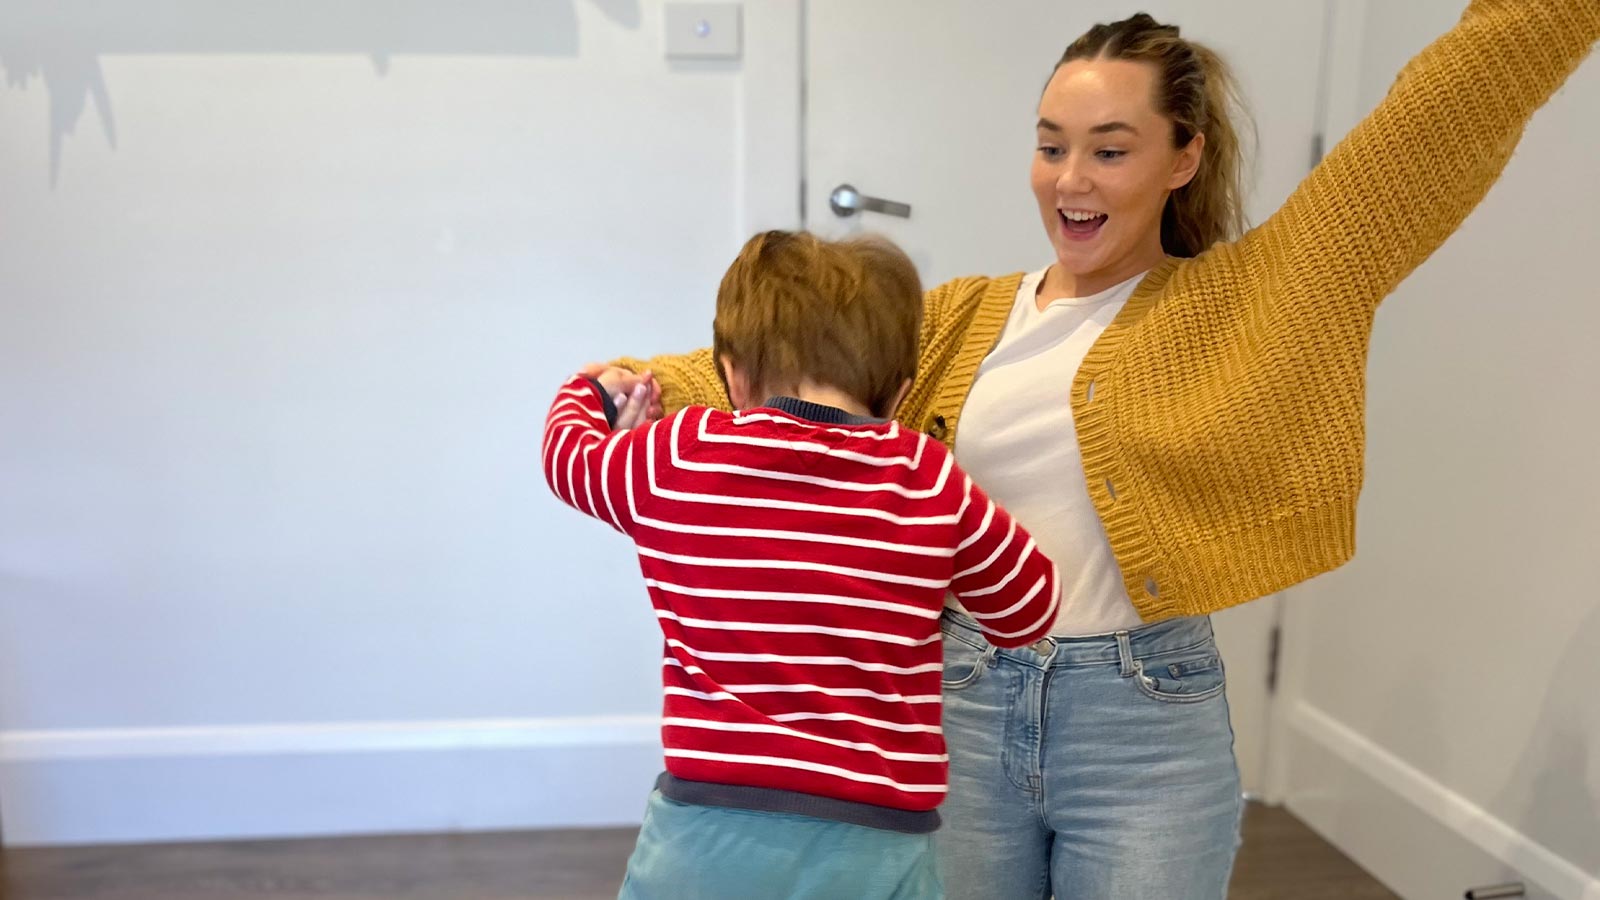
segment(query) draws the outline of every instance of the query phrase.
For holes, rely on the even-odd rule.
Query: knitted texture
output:
[[[1087,483],[1135,606],[1146,621],[1212,612],[1292,586],[1345,563],[1355,551],[1355,512],[1363,476],[1366,362],[1373,318],[1379,302],[1443,243],[1483,198],[1511,156],[1529,118],[1571,74],[1600,36],[1600,0],[1473,0],[1458,25],[1406,65],[1384,101],[1325,158],[1273,216],[1236,242],[1218,245],[1195,259],[1168,259],[1148,275],[1088,354],[1072,382],[1071,399]],[[950,281],[927,294],[918,378],[898,418],[953,446],[963,404],[980,363],[999,338],[1022,275]],[[623,364],[657,371],[669,411],[687,404],[728,405],[708,351]]]

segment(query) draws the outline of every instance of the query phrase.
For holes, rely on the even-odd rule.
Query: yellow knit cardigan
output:
[[[1085,358],[1072,384],[1071,401],[1089,489],[1138,612],[1145,621],[1209,613],[1289,587],[1341,565],[1354,554],[1355,512],[1363,476],[1366,359],[1374,314],[1380,301],[1442,244],[1483,197],[1508,161],[1529,118],[1570,75],[1600,36],[1600,0],[1473,0],[1459,24],[1407,64],[1385,100],[1326,157],[1272,217],[1234,243],[1220,244],[1195,259],[1169,258],[1146,277]],[[999,337],[1023,276],[956,279],[927,293],[917,380],[897,418],[951,445],[977,368]],[[708,350],[620,364],[657,373],[668,411],[688,405],[729,406]]]

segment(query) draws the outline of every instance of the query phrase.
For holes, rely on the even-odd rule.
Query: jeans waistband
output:
[[[973,619],[946,608],[942,622],[943,629],[954,637],[978,647],[988,647],[993,656],[1040,668],[1099,666],[1119,667],[1123,674],[1132,674],[1133,661],[1204,645],[1215,640],[1209,616],[1175,618],[1111,634],[1080,637],[1048,637],[1028,646],[1012,649],[992,648]]]

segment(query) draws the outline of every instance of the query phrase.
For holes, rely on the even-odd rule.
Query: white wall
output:
[[[1368,478],[1360,512],[1358,556],[1349,567],[1289,593],[1291,676],[1279,760],[1288,767],[1288,804],[1407,897],[1457,896],[1471,885],[1527,878],[1531,896],[1600,897],[1600,489],[1600,420],[1594,413],[1600,386],[1600,312],[1593,266],[1600,239],[1600,61],[1590,60],[1555,101],[1535,118],[1505,176],[1462,230],[1387,301],[1379,314],[1370,365]],[[1354,115],[1377,103],[1404,61],[1458,18],[1462,0],[1419,0],[1357,9],[1334,95]]]
[[[706,342],[716,281],[750,227],[796,224],[796,35],[790,2],[747,3],[748,63],[671,64],[663,58],[660,0],[496,0],[255,4],[198,0],[84,5],[12,0],[0,15],[0,467],[0,817],[9,843],[634,821],[658,762],[657,636],[627,543],[557,506],[536,472],[538,430],[552,390],[578,363],[613,352],[687,349]]]

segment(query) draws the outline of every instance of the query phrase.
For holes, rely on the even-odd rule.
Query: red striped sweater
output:
[[[1059,588],[1055,569],[1022,528],[970,481],[943,445],[894,422],[829,426],[768,407],[732,414],[695,406],[632,432],[612,432],[598,387],[576,377],[557,394],[544,431],[543,472],[559,499],[631,536],[665,641],[663,740],[668,772],[691,781],[770,788],[903,810],[933,810],[946,794],[947,758],[941,729],[939,620],[947,590],[953,592],[998,646],[1022,646],[1046,636],[1054,619]]]

